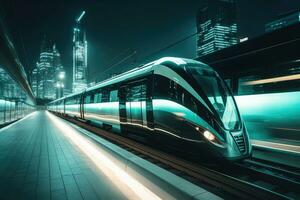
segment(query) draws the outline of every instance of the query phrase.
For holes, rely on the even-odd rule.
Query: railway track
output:
[[[235,163],[229,164],[220,168],[218,167],[216,170],[222,173],[229,175],[238,179],[243,180],[249,183],[252,183],[258,186],[266,189],[273,192],[281,195],[289,199],[300,199],[300,180],[299,178],[300,174],[290,171],[284,169],[280,169],[271,165],[267,165],[263,163],[251,160],[246,160],[239,163]]]
[[[221,197],[228,199],[296,199],[300,198],[300,191],[298,173],[293,173],[287,170],[283,170],[277,167],[273,167],[264,163],[260,163],[256,161],[248,160],[244,162],[234,164],[226,163],[225,165],[217,166],[208,166],[198,163],[194,163],[139,143],[132,140],[106,131],[90,125],[76,119],[55,114],[58,116],[63,118],[108,140],[143,158],[160,166],[165,169],[198,185],[212,192]]]

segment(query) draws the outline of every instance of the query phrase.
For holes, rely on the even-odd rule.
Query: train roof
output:
[[[153,67],[159,65],[166,65],[169,67],[175,67],[182,66],[188,64],[199,64],[206,68],[211,69],[210,67],[205,64],[201,62],[190,59],[174,57],[164,57],[157,60],[141,66],[128,71],[121,74],[105,80],[98,83],[96,85],[76,93],[73,93],[62,98],[53,101],[51,102],[55,102],[63,99],[81,94],[81,93],[90,91],[112,84],[134,77],[153,71]]]
[[[91,87],[85,90],[89,91],[103,87],[107,85],[115,83],[130,78],[144,74],[153,70],[153,67],[159,65],[167,65],[170,67],[176,67],[188,64],[201,64],[205,66],[209,67],[203,63],[190,59],[181,58],[173,57],[164,57],[162,58],[157,60],[141,66],[128,71],[121,74],[105,80],[101,82],[97,83],[97,85]]]

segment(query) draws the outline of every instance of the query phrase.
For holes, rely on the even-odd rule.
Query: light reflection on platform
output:
[[[129,175],[122,169],[118,166],[103,153],[101,149],[93,144],[88,139],[77,133],[75,129],[52,114],[47,111],[47,115],[59,130],[78,147],[79,147],[81,151],[87,155],[93,162],[97,167],[100,170],[121,190],[124,195],[128,197],[128,199],[150,199],[148,200],[162,199],[159,197],[135,179]],[[132,191],[135,196],[133,197],[131,193]]]

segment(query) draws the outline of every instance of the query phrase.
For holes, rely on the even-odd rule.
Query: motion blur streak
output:
[[[251,85],[264,84],[269,83],[280,82],[287,81],[296,80],[300,79],[300,74],[295,74],[297,75],[291,75],[279,77],[273,78],[263,79],[261,80],[251,81],[243,83],[243,85]]]
[[[81,135],[74,129],[69,125],[48,112],[47,111],[47,115],[59,130],[78,147],[84,153],[91,159],[98,169],[100,169],[120,190],[128,199],[146,199],[157,200],[162,198],[159,197],[139,182],[135,179],[129,175],[122,169],[118,166],[103,153],[99,147],[98,147],[86,138]]]
[[[276,143],[267,141],[251,140],[252,144],[255,146],[257,146],[267,148],[287,151],[292,153],[296,153],[299,154],[300,152],[300,147],[298,146],[288,144]]]

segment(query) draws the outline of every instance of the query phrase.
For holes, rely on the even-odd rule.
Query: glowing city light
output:
[[[264,84],[276,82],[282,82],[287,81],[296,80],[300,79],[300,74],[297,74],[293,75],[283,76],[279,77],[271,78],[264,79],[253,81],[244,82],[243,85],[253,85]]]
[[[76,21],[79,22],[80,22],[80,21],[83,17],[85,15],[85,11],[82,11],[81,15],[80,15]]]
[[[65,78],[65,73],[64,72],[60,72],[59,75],[59,79],[61,79],[61,80]]]

